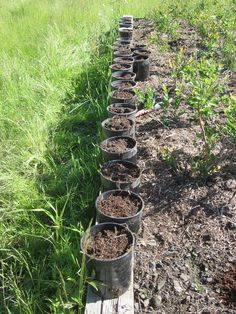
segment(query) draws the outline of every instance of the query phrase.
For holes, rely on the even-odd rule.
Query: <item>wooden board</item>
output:
[[[128,290],[122,295],[119,298],[115,299],[108,299],[104,300],[98,296],[92,291],[91,287],[88,287],[88,289],[86,301],[85,314],[133,314],[134,312],[134,303],[133,282],[133,274],[132,272],[131,280],[131,284]]]

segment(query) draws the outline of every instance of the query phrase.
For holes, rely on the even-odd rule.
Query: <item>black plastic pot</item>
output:
[[[132,90],[136,87],[137,83],[134,81],[130,81],[116,80],[118,81],[113,81],[111,84],[112,90],[124,90],[128,91]],[[123,84],[128,84],[131,86],[122,87]]]
[[[116,64],[112,64],[110,67],[111,71],[114,72],[118,72],[116,71],[120,72],[122,71],[123,72],[132,72],[133,66],[133,64],[128,64],[114,63]],[[121,69],[118,69],[119,68]]]
[[[129,92],[126,92],[130,94],[130,98],[122,98],[120,95],[119,97],[115,96],[115,93],[117,93],[117,91],[114,91],[109,94],[110,98],[110,102],[111,104],[116,103],[128,103],[135,104],[136,100],[136,97],[134,92],[132,91],[127,91]]]
[[[133,56],[133,51],[132,53],[130,49],[126,50],[115,50],[113,53],[114,58],[120,57],[124,57],[128,58]]]
[[[106,127],[106,123],[108,123],[110,119],[112,119],[112,117],[104,120],[101,124],[105,138],[108,138],[116,136],[122,136],[135,137],[135,121],[130,119],[128,119],[130,122],[130,127],[128,129],[118,130],[112,130]]]
[[[94,289],[94,293],[106,299],[116,298],[128,290],[131,282],[132,266],[135,240],[134,236],[130,230],[125,226],[115,223],[102,223],[91,227],[89,234],[84,234],[81,240],[81,248],[86,257],[87,268],[89,276],[93,275],[95,280],[97,284],[98,291]],[[113,259],[98,259],[93,256],[87,254],[87,248],[90,236],[92,237],[104,230],[117,230],[119,231],[124,230],[127,234],[130,247],[125,254]]]
[[[141,220],[144,207],[144,203],[142,199],[139,195],[135,193],[130,191],[120,190],[113,190],[102,193],[98,196],[95,203],[96,211],[97,215],[96,215],[98,223],[111,222],[122,224],[125,223],[128,227],[133,233],[138,233],[139,230],[141,225]],[[132,198],[137,200],[140,205],[136,214],[131,216],[125,217],[118,217],[110,216],[104,213],[101,209],[100,202],[103,200],[107,199],[110,195],[127,197],[128,196],[132,196]]]
[[[109,105],[107,108],[109,118],[110,117],[119,115],[120,116],[124,116],[134,121],[136,120],[136,115],[137,109],[136,105],[132,104],[117,103],[113,103],[115,104]],[[118,113],[111,110],[112,107],[120,107],[130,109],[132,109],[132,111],[122,113]]]
[[[100,174],[101,178],[101,188],[102,192],[110,190],[119,189],[124,190],[128,190],[132,191],[137,192],[139,191],[141,174],[140,168],[135,164],[131,162],[119,160],[112,160],[103,164],[101,170]],[[113,179],[107,176],[106,175],[104,170],[108,167],[113,167],[117,165],[118,164],[122,164],[128,168],[137,170],[138,176],[129,181],[121,181]]]
[[[133,23],[133,19],[134,21],[133,16],[129,15],[124,15],[124,16],[120,18],[120,21],[126,22],[124,21],[129,22]]]
[[[133,30],[132,30],[128,28],[121,28],[123,27],[119,28],[119,33],[121,38],[128,39],[132,39],[133,34]]]
[[[117,137],[112,137],[105,140],[100,144],[100,146],[102,153],[103,156],[106,161],[113,160],[122,160],[129,161],[135,163],[137,162],[137,144],[135,139],[130,137],[116,136]],[[104,145],[106,145],[115,140],[120,140],[118,139],[123,139],[129,142],[129,147],[127,151],[125,152],[117,153],[119,152],[111,152],[107,150],[104,147]]]
[[[132,66],[132,68],[131,72],[133,69],[134,58],[132,57],[117,57],[113,59],[113,62],[117,64],[117,63],[120,64],[127,64]]]
[[[139,81],[143,81],[149,78],[150,73],[149,70],[150,65],[149,58],[148,56],[135,56],[134,58],[134,62],[133,69],[136,74],[136,80]]]
[[[112,81],[119,80],[134,81],[136,77],[136,73],[135,73],[131,71],[126,70],[124,71],[113,71],[112,76]]]

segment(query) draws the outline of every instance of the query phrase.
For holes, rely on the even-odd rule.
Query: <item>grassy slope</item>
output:
[[[1,218],[0,227],[1,259],[1,278],[0,313],[64,313],[66,308],[73,308],[77,304],[81,305],[84,282],[84,275],[80,276],[79,241],[81,230],[80,221],[86,225],[91,215],[89,211],[98,189],[98,178],[97,171],[99,159],[98,148],[92,144],[99,142],[99,122],[102,118],[107,102],[107,98],[109,50],[104,49],[115,35],[111,32],[99,38],[100,44],[95,40],[108,30],[117,16],[127,13],[140,14],[154,5],[155,1],[144,1],[138,5],[133,1],[99,1],[51,0],[35,1],[31,0],[11,1],[2,0],[0,6],[1,11],[0,28],[0,158],[0,202]]]

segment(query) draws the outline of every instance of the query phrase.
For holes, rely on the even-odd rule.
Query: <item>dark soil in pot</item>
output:
[[[120,116],[118,116],[108,119],[107,120],[104,125],[107,129],[114,130],[125,130],[129,129],[132,125],[131,121],[128,119],[124,117]]]
[[[118,58],[114,58],[113,62],[115,63],[119,63],[124,64],[122,63],[127,64],[133,64],[134,60],[134,58],[130,57],[116,57]]]
[[[121,256],[127,252],[130,248],[130,246],[128,236],[126,230],[122,229],[123,230],[113,230],[105,229],[89,239],[89,244],[87,248],[87,254],[92,256],[96,258],[97,259],[113,259]]]
[[[119,28],[119,33],[121,38],[128,39],[132,39],[133,34],[133,30],[132,30],[128,28]]]
[[[117,162],[109,162],[104,164],[102,168],[102,173],[106,178],[111,180],[113,181],[124,182],[128,182],[136,180],[140,175],[140,170],[138,167],[131,163],[126,163],[119,161],[115,161]]]
[[[141,225],[142,213],[143,213],[144,205],[142,198],[137,194],[133,192],[129,191],[121,190],[109,190],[111,191],[104,192],[97,197],[95,204],[97,221],[100,222],[114,222],[122,224],[126,224],[132,232],[137,233]]]
[[[115,136],[129,136],[134,137],[135,135],[135,123],[133,120],[129,119],[124,116],[117,115],[103,121],[102,124],[103,131],[105,135],[105,138],[107,138]]]
[[[142,204],[140,200],[132,194],[130,192],[126,194],[128,195],[123,195],[123,193],[115,193],[118,195],[111,194],[105,199],[100,200],[98,203],[99,210],[105,214],[112,217],[127,217],[135,215],[138,211],[140,207]]]
[[[109,111],[113,113],[121,114],[125,114],[133,112],[136,109],[131,108],[124,105],[124,106],[117,107],[117,106],[112,105],[110,106],[109,107]],[[135,106],[133,107],[135,108]]]
[[[128,71],[117,71],[113,73],[112,74],[112,81],[119,80],[135,80],[136,74],[134,72]]]
[[[120,50],[115,50],[113,54],[114,56],[115,57],[131,57],[133,56],[133,52],[129,49],[118,49]]]
[[[127,64],[115,63],[117,64],[112,64],[110,67],[113,72],[116,71],[131,71],[132,69],[132,65]]]
[[[119,154],[127,152],[131,149],[136,145],[136,141],[132,138],[126,137],[120,137],[116,138],[112,138],[112,140],[108,141],[107,140],[105,141],[101,144],[101,148],[107,151],[108,152],[115,153]]]
[[[136,82],[132,81],[124,81],[121,80],[117,81],[113,81],[111,84],[112,90],[120,90],[118,91],[127,90],[125,91],[133,90],[135,88],[136,84]]]
[[[130,49],[130,45],[115,44],[114,43],[113,49],[112,47],[113,51],[129,51]]]
[[[136,98],[135,97],[135,93],[131,91],[126,91],[114,90],[110,95],[111,104],[112,103],[118,103],[116,102],[125,103],[135,103]]]
[[[136,117],[137,108],[134,104],[124,103],[115,103],[107,107],[107,109],[109,117],[120,115],[120,116],[124,116],[129,119],[135,121]]]

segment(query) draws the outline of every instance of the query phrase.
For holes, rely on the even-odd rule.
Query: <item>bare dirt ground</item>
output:
[[[236,269],[236,160],[235,147],[230,146],[225,148],[225,156],[220,166],[219,171],[203,182],[195,180],[186,174],[178,175],[161,159],[160,150],[167,146],[169,148],[174,147],[183,161],[199,153],[195,143],[197,126],[188,120],[188,112],[177,122],[168,117],[168,111],[159,110],[140,116],[137,120],[137,138],[139,149],[139,165],[143,171],[141,194],[145,203],[142,229],[140,233],[136,250],[134,275],[135,307],[136,313],[155,313],[170,314],[174,313],[229,314],[236,313],[236,278],[234,270]],[[151,55],[151,75],[148,81],[138,83],[139,89],[144,90],[146,86],[155,87],[157,99],[162,97],[162,85],[175,86],[169,67],[169,59],[173,57],[179,46],[184,46],[188,54],[198,48],[199,39],[195,31],[183,22],[180,26],[181,38],[177,43],[173,43],[170,52],[161,52],[155,45],[150,45]],[[134,40],[138,43],[146,43],[148,35],[154,30],[150,22],[143,20],[135,21]],[[236,75],[230,73],[232,79],[229,83],[230,93],[235,87],[231,84]]]

